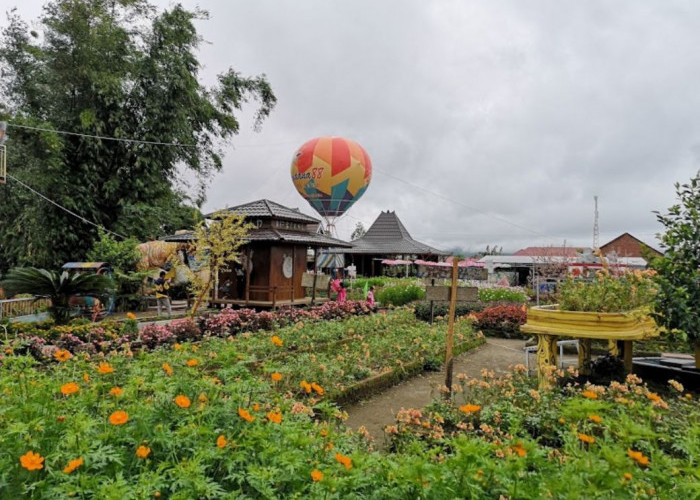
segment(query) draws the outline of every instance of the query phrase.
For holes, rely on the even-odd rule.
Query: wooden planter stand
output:
[[[659,331],[654,321],[643,310],[615,313],[564,311],[559,310],[557,305],[528,308],[527,323],[521,327],[521,331],[537,335],[538,339],[537,359],[540,384],[546,384],[544,374],[553,367],[557,367],[557,337],[571,337],[579,340],[579,368],[584,369],[590,359],[591,353],[590,345],[591,339],[608,340],[611,352],[623,358],[626,371],[632,372],[632,343],[636,340],[643,340],[658,336]]]

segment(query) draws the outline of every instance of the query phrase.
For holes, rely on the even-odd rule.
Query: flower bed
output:
[[[396,430],[395,453],[383,454],[373,451],[364,431],[351,432],[342,425],[343,414],[332,404],[319,398],[317,381],[307,380],[312,391],[294,395],[280,389],[291,372],[278,376],[249,369],[238,338],[233,341],[215,338],[196,344],[184,344],[175,349],[112,356],[103,361],[68,355],[63,362],[41,368],[31,356],[8,357],[0,370],[0,385],[3,389],[0,411],[4,432],[0,434],[0,498],[220,498],[229,495],[252,498],[452,498],[456,495],[479,498],[529,498],[564,497],[574,490],[582,496],[691,498],[697,495],[698,405],[681,392],[673,396],[654,394],[636,381],[604,388],[571,386],[538,393],[520,373],[499,381],[489,377],[484,381],[461,380],[461,388],[476,388],[453,409],[441,403],[424,412],[403,410]]]
[[[447,464],[456,459],[465,469],[461,472],[468,478],[460,492],[480,498],[497,498],[501,495],[514,498],[569,498],[566,493],[576,491],[576,498],[600,497],[611,498],[690,498],[698,495],[697,453],[700,449],[698,438],[700,410],[692,395],[684,392],[683,386],[674,381],[664,395],[653,392],[635,375],[628,376],[625,383],[614,382],[607,386],[580,385],[561,371],[551,373],[553,390],[536,390],[534,381],[526,375],[524,366],[519,365],[515,372],[503,378],[495,378],[492,372],[484,369],[481,379],[471,379],[459,373],[455,404],[437,401],[423,410],[403,409],[398,413],[396,425],[387,427],[392,450],[401,457],[423,448],[437,462]]]
[[[241,333],[275,329],[303,320],[313,322],[342,319],[356,315],[367,315],[373,311],[365,301],[350,301],[343,303],[331,302],[307,309],[289,308],[273,312],[264,311],[258,312],[251,309],[224,309],[219,312],[202,315],[196,321],[186,318],[171,321],[166,325],[150,324],[139,333],[136,321],[130,319],[123,322],[106,321],[96,324],[81,319],[64,326],[56,326],[50,321],[37,324],[13,324],[10,333],[13,339],[6,348],[6,353],[31,354],[40,361],[52,361],[55,350],[62,349],[74,353],[84,352],[89,354],[104,353],[135,347],[155,348],[159,346],[200,339],[208,335],[224,337]]]
[[[353,384],[392,370],[401,371],[407,364],[417,362],[422,370],[424,365],[439,365],[444,355],[446,321],[431,327],[424,323],[416,321],[411,311],[403,309],[387,314],[380,314],[369,317],[354,317],[341,322],[329,322],[306,324],[299,322],[294,326],[272,331],[241,335],[234,340],[237,347],[237,355],[259,370],[270,373],[283,373],[284,381],[277,385],[280,390],[303,393],[302,381],[315,381],[323,387],[326,396],[339,399]],[[469,321],[457,321],[455,328],[455,344],[461,344],[467,341],[472,341],[469,346],[474,347],[483,341],[473,334]]]

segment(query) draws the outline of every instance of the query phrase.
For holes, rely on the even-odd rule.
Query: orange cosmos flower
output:
[[[69,474],[84,464],[83,458],[79,456],[79,458],[72,460],[69,461],[68,464],[63,470],[64,473]]]
[[[320,470],[316,469],[314,469],[311,473],[311,477],[314,482],[320,482],[323,478],[323,474]]]
[[[173,372],[172,367],[167,363],[163,363],[162,366],[163,369],[168,376],[172,376]]]
[[[283,345],[283,340],[277,336],[276,335],[271,338],[272,343],[279,347],[282,347]]]
[[[186,408],[190,407],[191,403],[190,399],[187,396],[183,395],[179,395],[174,398],[174,402],[181,408]]]
[[[97,370],[100,374],[104,374],[113,373],[114,369],[109,363],[105,362],[101,362],[98,366]]]
[[[64,362],[70,359],[72,356],[70,352],[62,349],[57,351],[54,354],[54,358],[58,360],[60,362]]]
[[[238,411],[239,416],[243,419],[249,422],[252,422],[256,419],[250,415],[249,411],[241,408],[239,408]]]
[[[83,380],[87,383],[91,382],[90,381],[90,377],[88,373],[84,373],[83,376]]]
[[[318,393],[319,395],[323,395],[324,394],[324,390],[321,386],[314,382],[313,382],[310,384],[312,389]]]
[[[128,422],[129,417],[127,413],[121,410],[117,410],[111,414],[109,418],[109,422],[113,425],[122,425]]]
[[[649,457],[645,456],[641,451],[635,451],[630,449],[629,448],[627,453],[629,457],[636,461],[640,466],[646,466],[648,465],[650,460]]]
[[[259,411],[260,409],[260,404],[258,403],[254,403],[252,406],[253,411]]]
[[[38,453],[32,451],[28,451],[27,453],[20,457],[20,462],[22,467],[30,471],[43,469],[44,458]]]
[[[522,443],[521,444],[520,442],[515,445],[510,448],[520,456],[523,457],[527,455],[527,451],[522,447]]]
[[[305,380],[303,380],[300,384],[300,385],[304,390],[307,394],[310,394],[312,390],[312,386]]]
[[[276,382],[278,382],[282,380],[283,376],[281,373],[275,372],[270,375],[272,380]]]
[[[142,459],[146,459],[151,452],[151,451],[150,447],[147,447],[143,445],[142,445],[137,448],[137,449],[135,453],[138,458]]]
[[[60,390],[62,394],[66,396],[72,394],[76,393],[79,391],[79,387],[76,383],[72,382],[70,382],[61,386]]]
[[[114,386],[116,387],[111,388],[109,392],[112,395],[116,397],[120,397],[123,392],[123,391],[120,387]]]
[[[593,415],[589,415],[588,419],[595,423],[599,423],[602,422],[602,418],[600,416],[591,414]]]
[[[475,413],[480,411],[482,407],[479,405],[469,404],[465,404],[467,405],[460,406],[458,409],[466,414]]]
[[[346,469],[351,469],[352,467],[352,459],[343,455],[339,453],[336,453],[335,457],[337,462],[338,462],[343,465]]]
[[[630,481],[632,478],[633,477],[631,473],[627,472],[626,471],[623,475],[623,480],[626,481]]]
[[[266,414],[267,419],[271,422],[273,423],[277,423],[277,424],[281,423],[282,417],[282,413],[280,412],[273,412],[271,411]]]
[[[173,348],[178,351],[182,349],[182,345],[178,343],[177,343],[173,345]]]
[[[598,395],[595,392],[586,390],[588,391],[584,391],[580,394],[584,397],[590,399],[598,399]]]
[[[657,402],[661,401],[662,398],[657,394],[652,392],[649,392],[646,397],[653,402]]]
[[[128,312],[126,315],[129,320],[136,320],[136,315],[131,312]]]
[[[221,435],[217,438],[216,443],[218,448],[223,448],[227,445],[227,441],[224,435]]]
[[[186,363],[187,366],[190,367],[194,367],[198,365],[199,363],[200,362],[196,359],[189,359]]]
[[[580,433],[578,435],[579,440],[585,443],[591,444],[595,442],[595,437]]]

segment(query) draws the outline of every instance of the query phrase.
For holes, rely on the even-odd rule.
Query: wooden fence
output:
[[[8,299],[0,300],[0,319],[5,318],[11,318],[21,316],[33,315],[40,311],[44,310],[52,304],[49,298],[33,298]]]

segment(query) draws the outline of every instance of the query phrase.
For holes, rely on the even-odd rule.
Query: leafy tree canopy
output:
[[[216,85],[207,88],[198,81],[200,66],[196,52],[201,41],[193,22],[207,16],[205,11],[186,11],[180,4],[159,13],[147,0],[51,0],[45,7],[36,32],[13,11],[3,32],[0,56],[0,119],[8,120],[8,173],[72,211],[116,233],[144,240],[193,225],[202,218],[196,206],[202,206],[204,181],[222,167],[222,143],[240,130],[235,113],[252,98],[259,103],[254,126],[258,127],[277,102],[265,75],[247,78],[230,68],[219,76]],[[0,220],[0,268],[20,265],[51,267],[83,258],[97,236],[96,228],[69,214],[12,181],[0,188],[0,204],[5,212]],[[200,184],[196,195],[187,196],[178,179],[185,170],[194,173]],[[55,134],[52,130],[144,141],[151,143],[109,140],[73,135]],[[27,130],[21,126],[42,128],[46,131]],[[174,147],[155,143],[179,144]]]
[[[658,322],[669,328],[678,330],[684,333],[692,343],[700,343],[700,277],[700,171],[686,184],[675,183],[678,203],[669,208],[666,214],[657,213],[657,218],[666,230],[660,237],[665,256],[653,259],[650,266],[657,271],[658,289],[655,306],[655,317]]]
[[[133,238],[128,238],[124,240],[120,240],[101,229],[97,231],[99,237],[95,241],[92,248],[88,251],[86,257],[89,261],[98,262],[107,262],[116,270],[126,273],[136,270],[137,265],[142,256],[141,252],[137,249],[138,241]]]
[[[363,237],[366,233],[366,230],[362,222],[357,222],[355,227],[351,235],[351,240],[353,241]]]

